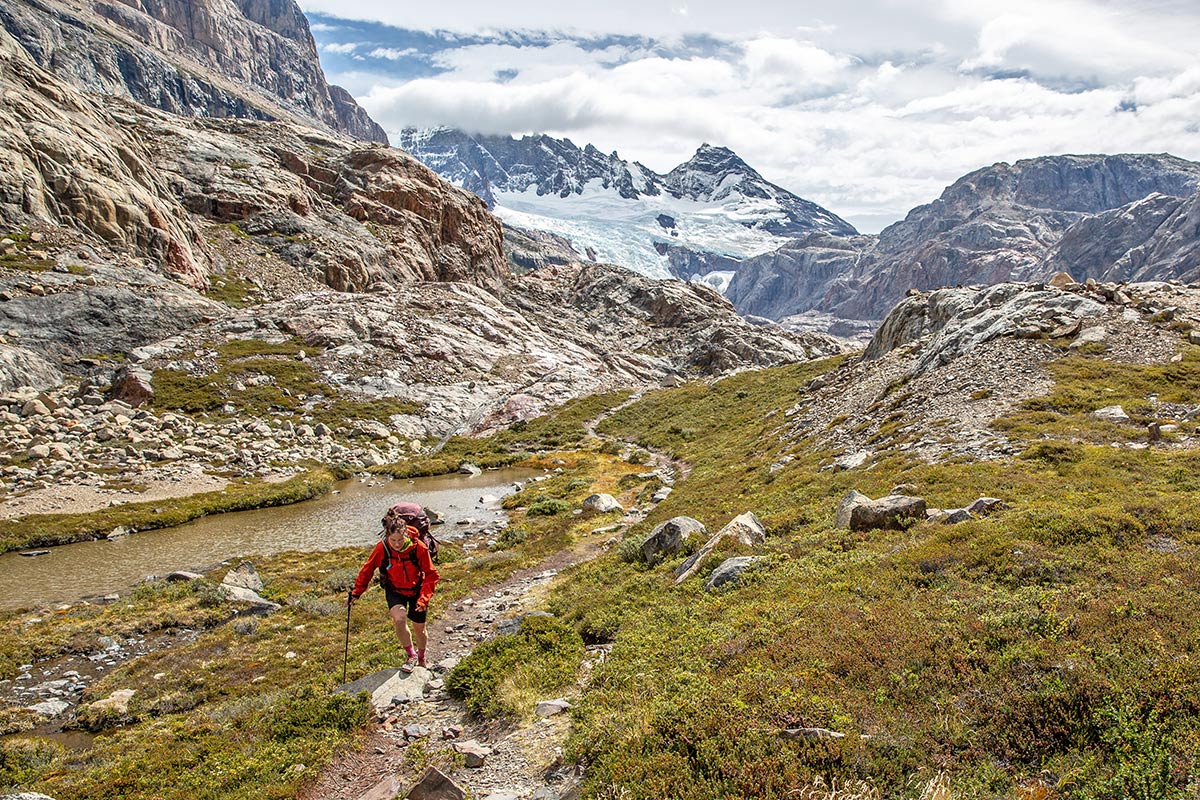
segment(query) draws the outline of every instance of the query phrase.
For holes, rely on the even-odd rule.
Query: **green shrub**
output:
[[[486,718],[520,718],[530,715],[537,701],[572,684],[585,653],[583,641],[575,629],[555,617],[530,616],[523,619],[517,633],[499,636],[478,646],[453,669],[446,678],[446,688],[451,695],[462,700],[473,714]]]
[[[18,739],[0,740],[0,790],[27,785],[37,780],[43,772],[47,770],[56,757],[64,752],[62,746],[38,739]]]
[[[565,501],[552,498],[545,498],[530,505],[527,511],[528,516],[552,516],[571,511],[571,505]]]
[[[623,540],[618,549],[618,556],[622,562],[629,563],[641,563],[643,559],[641,548],[645,538],[641,536],[633,536]]]

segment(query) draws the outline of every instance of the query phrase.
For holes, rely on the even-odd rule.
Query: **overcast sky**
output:
[[[947,184],[982,165],[1054,153],[1168,152],[1200,161],[1200,3],[1190,0],[867,0],[863,2],[620,0],[589,4],[468,0],[414,3],[377,0],[299,0],[311,23],[329,81],[345,86],[392,136],[404,126],[448,125],[485,133],[546,133],[599,147],[663,172],[685,160],[704,142],[728,146],[769,179],[873,232],[936,197]]]

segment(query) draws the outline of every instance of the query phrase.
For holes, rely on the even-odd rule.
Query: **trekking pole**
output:
[[[350,628],[351,613],[353,597],[353,589],[348,590],[347,603],[347,616],[345,640],[343,671],[343,685],[346,681],[348,656],[348,648]]]

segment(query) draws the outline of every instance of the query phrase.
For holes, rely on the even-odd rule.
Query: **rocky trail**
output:
[[[449,696],[444,687],[444,675],[483,641],[515,630],[524,616],[537,613],[547,590],[563,570],[594,558],[620,542],[622,532],[640,521],[665,494],[659,494],[653,503],[628,510],[619,522],[599,525],[569,548],[558,551],[534,566],[518,571],[503,582],[479,588],[469,596],[453,603],[429,627],[430,670],[419,668],[406,678],[401,673],[383,687],[387,674],[377,673],[373,700],[378,714],[360,749],[344,753],[324,770],[318,781],[300,797],[304,800],[388,800],[394,797],[463,797],[463,793],[492,800],[554,800],[572,796],[579,779],[573,766],[562,762],[562,747],[570,730],[569,707],[574,695],[586,685],[592,669],[607,657],[610,645],[591,646],[580,669],[577,687],[562,697],[540,698],[531,722],[513,725],[473,719],[462,702]],[[652,465],[669,488],[678,468],[662,454],[652,453]],[[414,786],[414,766],[436,768],[453,786],[432,772]],[[622,404],[586,425],[591,436],[602,419],[621,408]],[[380,626],[387,623],[371,597],[364,607],[378,612]]]

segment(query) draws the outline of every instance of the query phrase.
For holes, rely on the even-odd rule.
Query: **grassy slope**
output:
[[[818,472],[820,457],[803,443],[781,443],[774,431],[813,369],[791,368],[735,376],[711,388],[692,385],[652,396],[620,413],[602,430],[674,452],[696,468],[635,536],[674,514],[691,514],[715,529],[741,511],[754,510],[768,526],[770,559],[735,592],[706,595],[701,577],[674,588],[671,574],[680,558],[646,571],[611,556],[578,569],[551,604],[588,637],[616,642],[578,711],[572,751],[590,765],[591,788],[626,797],[782,797],[820,780],[864,780],[888,796],[917,795],[937,772],[948,772],[955,796],[1016,796],[1021,790],[1077,797],[1180,797],[1196,792],[1200,699],[1200,578],[1191,560],[1200,539],[1199,454],[1040,441],[1014,462],[923,465],[891,455],[864,471]],[[1005,422],[1015,431],[1036,410],[1040,428],[1102,439],[1107,427],[1087,420],[1086,410],[1145,398],[1149,392],[1196,404],[1200,362],[1192,354],[1173,369],[1117,367],[1096,359],[1073,359],[1058,366],[1056,391]],[[985,494],[1006,499],[1013,510],[953,527],[922,524],[903,532],[855,534],[833,528],[832,515],[841,494],[853,487],[877,497],[898,483],[914,483],[932,505],[954,508]],[[822,726],[848,735],[834,742],[785,742],[779,729]],[[1171,537],[1179,552],[1159,552],[1146,545],[1153,536]],[[773,476],[767,466],[785,451],[798,458]]]

